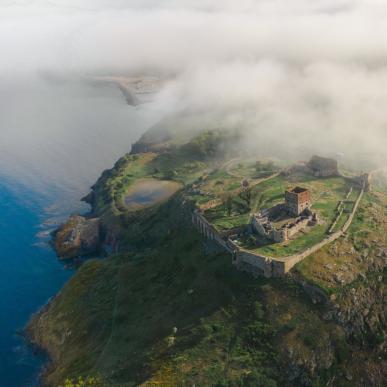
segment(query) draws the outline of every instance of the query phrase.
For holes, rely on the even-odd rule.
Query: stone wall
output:
[[[323,240],[311,247],[298,254],[291,256],[280,258],[270,257],[240,248],[237,244],[232,241],[229,236],[231,233],[227,235],[223,235],[212,226],[198,210],[195,210],[192,215],[192,222],[199,231],[207,238],[215,241],[227,251],[232,254],[232,263],[236,266],[238,270],[249,272],[255,276],[276,277],[283,277],[296,264],[323,247],[341,237],[347,231],[351,224],[361,200],[367,183],[365,181],[358,197],[355,202],[352,211],[343,227],[336,232],[326,236]],[[243,233],[243,228],[238,228],[233,231],[238,230]]]
[[[239,249],[239,250],[235,252],[236,256],[235,264],[238,270],[249,272],[253,274],[260,273],[260,276],[264,276],[268,278],[273,277],[272,263],[272,259],[265,256],[254,253],[243,249]]]
[[[301,253],[286,258],[285,267],[285,272],[288,272],[293,266],[307,257],[320,249],[326,245],[338,239],[347,231],[351,224],[364,193],[364,186],[361,190],[352,210],[352,211],[343,227],[339,230],[337,232],[333,233],[326,237],[320,242],[312,247],[307,249]]]
[[[286,241],[293,236],[302,229],[306,227],[312,220],[312,215],[304,218],[300,216],[294,223],[288,224],[290,226],[277,229],[273,226],[267,217],[261,217],[253,215],[251,222],[251,226],[256,233],[262,236],[272,240],[277,243],[280,243]],[[269,226],[269,228],[265,228],[265,224]]]
[[[308,224],[311,220],[310,218],[306,218],[300,220],[295,224],[287,229],[287,237],[289,238],[293,236],[302,229],[304,229]]]
[[[205,218],[198,210],[195,210],[192,215],[192,222],[196,227],[200,233],[204,235],[207,239],[213,240],[219,244],[227,250],[227,251],[232,252],[227,245],[226,241],[224,240],[222,236]]]

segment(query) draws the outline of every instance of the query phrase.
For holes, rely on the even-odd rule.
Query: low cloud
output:
[[[42,71],[72,75],[119,74],[151,72],[173,77],[157,97],[156,104],[169,115],[188,110],[213,114],[222,126],[240,126],[258,143],[278,150],[338,152],[376,160],[382,164],[386,163],[387,125],[387,47],[384,40],[387,35],[387,3],[376,0],[294,0],[285,2],[277,0],[247,0],[214,2],[209,0],[172,0],[86,1],[2,2],[0,6],[0,51],[4,59],[0,64],[0,77],[19,76]]]

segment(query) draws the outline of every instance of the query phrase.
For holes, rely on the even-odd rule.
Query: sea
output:
[[[50,244],[50,234],[69,214],[86,212],[90,209],[80,201],[104,169],[111,167],[118,158],[130,150],[132,145],[145,130],[160,119],[160,112],[150,103],[134,107],[127,104],[120,91],[114,85],[90,83],[75,79],[53,79],[37,75],[16,80],[0,79],[0,387],[39,386],[39,373],[48,359],[43,353],[30,346],[22,331],[30,318],[56,294],[78,269],[76,265],[59,261]]]

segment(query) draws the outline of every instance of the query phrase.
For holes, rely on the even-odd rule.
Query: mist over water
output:
[[[109,168],[121,156],[130,150],[131,144],[137,140],[141,133],[158,119],[158,112],[148,106],[132,107],[127,105],[120,91],[113,86],[93,86],[80,82],[70,81],[59,83],[45,81],[37,78],[20,81],[0,82],[0,175],[5,175],[44,195],[54,191],[58,198],[74,195],[78,197],[80,192],[87,193],[89,187],[99,176],[103,169]]]
[[[350,159],[362,158],[380,166],[386,166],[387,118],[384,107],[387,103],[387,51],[385,41],[387,34],[387,2],[379,0],[292,0],[288,1],[244,0],[212,1],[208,0],[39,0],[32,2],[17,2],[9,0],[0,4],[0,51],[6,60],[0,62],[0,78],[16,79],[30,73],[48,73],[63,77],[90,74],[156,74],[169,79],[157,99],[157,105],[169,113],[178,115],[187,109],[200,112],[207,117],[213,114],[214,120],[221,117],[218,127],[226,127],[236,123],[246,136],[248,143],[267,143],[274,153],[280,154],[285,150],[298,158],[301,151],[324,154],[341,153]]]
[[[387,45],[387,2],[379,0],[298,0],[281,1],[253,0],[45,0],[28,1],[2,0],[0,4],[0,364],[1,383],[11,387],[27,385],[36,373],[40,364],[14,335],[16,329],[23,327],[29,316],[57,292],[71,274],[56,258],[54,253],[47,245],[49,231],[70,213],[88,210],[79,201],[105,168],[109,168],[147,128],[169,115],[178,128],[238,128],[246,135],[241,147],[299,159],[314,153],[341,157],[362,167],[387,166]],[[117,88],[82,82],[96,76],[123,76],[145,74],[163,77],[163,87],[154,97],[153,102],[135,107],[128,106]]]
[[[35,385],[39,371],[45,359],[34,355],[17,331],[23,329],[31,315],[47,302],[50,297],[54,296],[73,273],[73,269],[59,262],[49,243],[50,232],[71,213],[88,210],[88,206],[80,202],[80,198],[85,195],[104,169],[110,168],[119,157],[130,150],[132,144],[146,128],[158,120],[159,113],[150,104],[135,108],[127,105],[120,91],[112,86],[93,86],[78,81],[50,82],[37,78],[0,82],[0,373],[2,386],[15,387]]]

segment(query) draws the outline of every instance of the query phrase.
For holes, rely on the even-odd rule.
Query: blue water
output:
[[[112,166],[119,157],[130,150],[131,144],[138,139],[139,135],[158,119],[158,112],[150,113],[148,106],[130,107],[125,103],[119,90],[107,87],[96,87],[79,83],[50,84],[37,80],[5,81],[0,78],[0,387],[14,387],[35,386],[39,372],[46,359],[36,355],[17,332],[23,329],[33,313],[40,309],[49,299],[53,297],[75,271],[59,261],[49,244],[49,233],[72,212],[85,212],[88,208],[78,200],[86,194],[103,170]]]
[[[6,387],[35,385],[37,375],[44,359],[42,356],[35,356],[22,337],[16,333],[17,329],[22,329],[32,313],[36,312],[53,295],[59,290],[72,273],[72,269],[67,269],[56,258],[54,253],[47,243],[48,235],[43,231],[49,231],[49,227],[42,226],[45,211],[42,200],[39,194],[31,192],[26,188],[2,179],[0,183],[0,336],[0,372],[1,378],[0,385]]]

